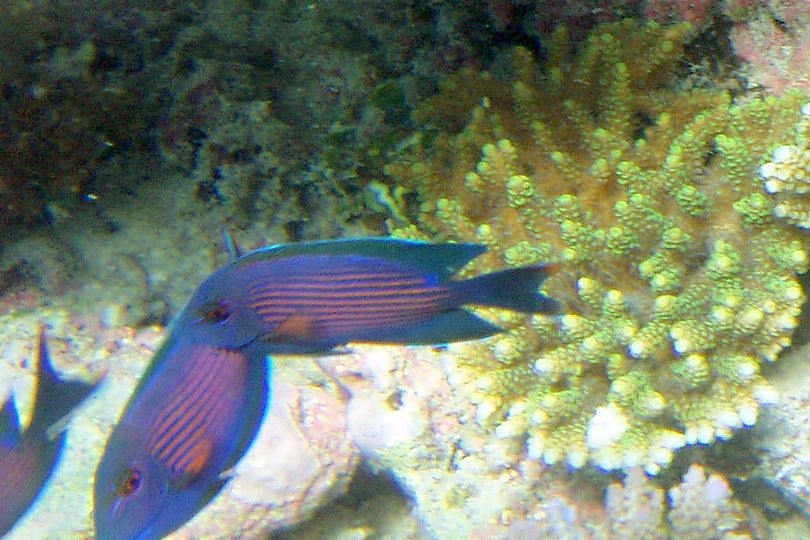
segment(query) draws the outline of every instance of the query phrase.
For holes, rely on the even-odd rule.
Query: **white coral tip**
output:
[[[776,164],[772,162],[765,162],[760,168],[760,175],[764,178],[769,178],[775,175],[776,169]]]
[[[555,449],[549,448],[543,452],[542,458],[545,464],[549,465],[553,465],[557,463],[560,459],[562,457],[559,451]]]
[[[723,409],[717,412],[716,418],[716,422],[722,426],[729,428],[738,428],[742,426],[741,420],[737,412],[733,410],[729,409]]]
[[[606,406],[602,406],[597,408],[594,415],[588,423],[586,431],[586,442],[589,448],[593,450],[602,449],[620,440],[629,427],[626,415],[615,403],[610,403]]]
[[[583,467],[587,460],[587,453],[582,449],[574,449],[568,453],[567,457],[567,461],[570,466],[575,469],[579,469]]]
[[[676,450],[681,448],[686,445],[686,438],[684,434],[673,431],[668,431],[659,436],[659,444],[665,448],[672,450]]]
[[[713,443],[715,440],[715,429],[711,424],[707,423],[702,423],[698,426],[697,435],[697,439],[699,443],[705,445]]]
[[[651,460],[655,463],[659,465],[666,465],[670,463],[672,459],[673,454],[671,450],[664,448],[655,448],[651,449],[650,456]]]
[[[796,147],[794,146],[784,145],[786,146],[781,146],[776,149],[773,154],[773,158],[775,162],[785,162],[793,158],[796,154]]]
[[[743,424],[748,427],[753,426],[756,422],[758,414],[758,408],[755,404],[747,403],[738,407],[739,416]]]
[[[773,387],[769,386],[760,386],[755,389],[753,394],[755,398],[760,404],[765,405],[769,405],[777,403],[779,398],[778,393]]]

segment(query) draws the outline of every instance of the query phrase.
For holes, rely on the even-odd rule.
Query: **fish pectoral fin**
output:
[[[319,324],[312,315],[294,314],[288,317],[278,325],[268,339],[269,341],[278,342],[307,342],[315,338],[318,332]]]
[[[205,439],[195,444],[193,448],[189,450],[189,455],[191,460],[185,470],[192,474],[197,475],[203,470],[208,463],[213,452],[213,445],[211,441],[207,439]]]
[[[217,477],[217,479],[226,482],[235,476],[235,472],[236,466],[231,466],[220,473]]]

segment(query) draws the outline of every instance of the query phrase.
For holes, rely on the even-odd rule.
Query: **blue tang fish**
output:
[[[58,424],[94,390],[100,381],[90,384],[77,381],[66,381],[58,377],[51,364],[48,353],[44,328],[39,335],[38,374],[34,409],[31,422],[27,429],[21,433],[18,414],[13,398],[9,397],[0,411],[0,537],[8,532],[36,499],[58,462],[66,437],[65,431],[59,429]]]
[[[486,250],[484,245],[464,243],[439,244],[383,238],[322,241],[274,246],[247,253],[216,271],[197,289],[176,322],[193,342],[214,344],[227,348],[239,348],[258,339],[265,353],[318,353],[351,342],[423,345],[478,339],[494,334],[502,329],[462,309],[464,305],[493,306],[528,313],[556,313],[561,309],[558,302],[536,292],[553,267],[540,265],[506,270],[463,280],[452,279],[459,269]]]
[[[157,539],[167,535],[190,519],[216,495],[229,480],[228,471],[243,455],[256,434],[265,410],[268,394],[268,363],[262,354],[255,353],[249,345],[240,349],[225,349],[215,344],[193,343],[185,339],[184,328],[172,325],[169,336],[155,355],[109,439],[96,473],[94,492],[94,517],[97,540]]]

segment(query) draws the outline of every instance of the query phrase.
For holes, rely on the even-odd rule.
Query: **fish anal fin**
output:
[[[376,339],[372,341],[383,343],[394,343],[408,345],[436,345],[454,342],[481,339],[502,331],[500,327],[490,323],[463,309],[455,309],[437,316],[424,323],[407,328],[399,328],[390,336],[381,335],[379,340]]]

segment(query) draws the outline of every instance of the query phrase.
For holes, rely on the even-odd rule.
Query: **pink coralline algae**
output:
[[[454,388],[459,376],[452,352],[423,348],[352,346],[352,353],[324,358],[319,364],[341,383],[349,396],[348,425],[354,441],[372,467],[390,471],[413,502],[413,512],[431,538],[444,539],[464,538],[481,539],[530,538],[599,538],[604,517],[597,488],[573,484],[565,469],[549,469],[528,458],[515,441],[496,437],[476,421],[476,406]]]
[[[761,85],[771,93],[780,94],[789,89],[810,90],[810,77],[807,68],[810,57],[810,3],[800,0],[728,0],[723,5],[724,13],[736,22],[731,34],[731,42],[735,53],[748,63],[744,70],[752,85]]]
[[[371,466],[390,471],[413,502],[412,510],[432,539],[577,538],[705,539],[707,530],[719,532],[711,538],[737,539],[762,537],[740,502],[736,498],[726,479],[697,465],[690,467],[681,482],[667,491],[640,468],[630,469],[623,483],[610,486],[604,495],[597,486],[571,474],[563,467],[547,467],[527,457],[513,438],[502,437],[478,423],[476,408],[457,388],[466,384],[454,361],[455,350],[465,344],[452,344],[446,351],[421,348],[352,346],[350,353],[323,358],[319,363],[348,393],[348,431]]]
[[[710,10],[716,4],[718,0],[646,0],[643,4],[643,12],[646,17],[650,18],[662,23],[673,22],[688,22],[693,25],[700,26],[710,20]]]

